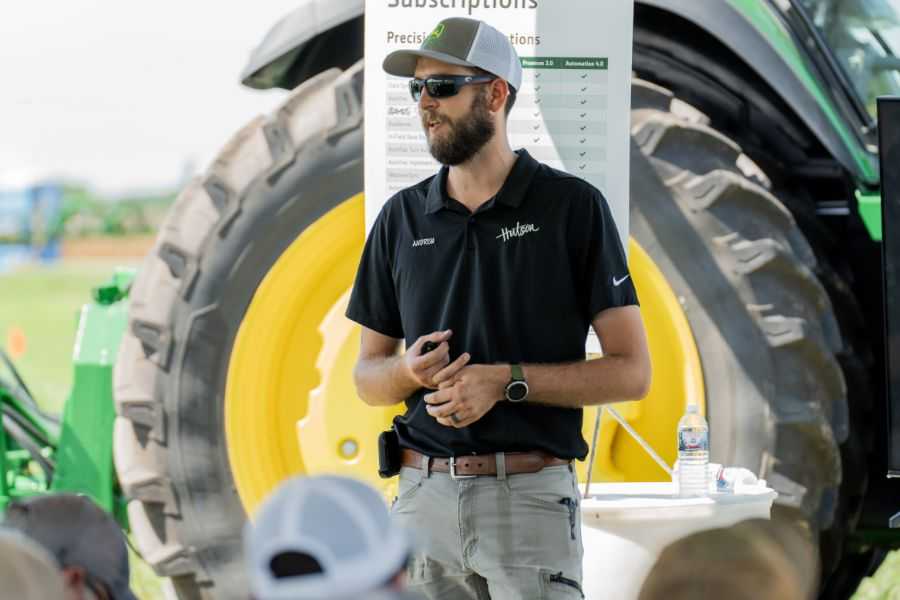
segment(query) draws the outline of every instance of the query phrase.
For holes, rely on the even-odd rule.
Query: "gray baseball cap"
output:
[[[431,58],[455,65],[480,68],[507,81],[518,92],[522,78],[522,67],[518,56],[508,37],[483,21],[460,17],[443,19],[426,38],[418,50],[398,50],[388,54],[383,63],[383,68],[388,74],[404,77],[413,77],[418,58],[423,57]]]
[[[105,585],[114,600],[137,600],[129,588],[129,562],[124,536],[113,518],[86,496],[67,493],[39,496],[9,504],[3,525],[20,531],[46,549],[58,561],[60,568],[81,567],[91,576]]]

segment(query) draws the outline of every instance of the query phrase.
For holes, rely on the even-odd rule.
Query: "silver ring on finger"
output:
[[[456,413],[452,413],[450,416],[451,421],[455,424],[460,424],[461,420],[457,415]]]

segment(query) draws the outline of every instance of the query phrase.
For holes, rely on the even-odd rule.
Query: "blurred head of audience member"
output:
[[[46,549],[56,560],[61,570],[66,590],[66,597],[70,600],[137,600],[129,588],[129,560],[124,536],[114,519],[87,497],[74,494],[53,494],[10,503],[3,525],[20,531]]]
[[[423,600],[423,597],[417,594],[405,590],[387,589],[367,594],[359,597],[358,600]]]
[[[392,524],[384,499],[378,491],[357,480],[335,476],[297,477],[285,481],[264,501],[245,531],[245,553],[248,564],[251,593],[258,600],[360,599],[368,594],[400,592],[405,582],[405,571],[412,549],[409,537]]]
[[[787,522],[754,519],[739,523],[731,527],[702,531],[678,540],[665,548],[643,584],[638,600],[675,600],[699,598],[725,598],[729,600],[807,600],[815,597],[818,579],[818,562],[816,550],[800,529]]]
[[[0,597],[20,600],[38,600],[63,599],[65,594],[62,576],[53,557],[40,545],[14,530],[0,529]]]

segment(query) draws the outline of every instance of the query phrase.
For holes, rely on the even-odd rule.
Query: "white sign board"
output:
[[[385,201],[393,194],[436,173],[441,166],[430,156],[415,102],[410,97],[407,80],[387,75],[382,69],[383,58],[393,50],[418,48],[441,19],[460,16],[483,20],[509,36],[523,65],[523,80],[507,125],[512,149],[525,148],[537,160],[587,180],[602,191],[610,205],[622,239],[627,247],[628,231],[630,94],[633,0],[365,0],[365,199],[367,232]],[[592,336],[587,349],[595,352],[596,338]]]

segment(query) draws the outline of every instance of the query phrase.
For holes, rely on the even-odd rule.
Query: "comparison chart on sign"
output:
[[[550,166],[578,175],[604,191],[607,172],[607,129],[608,58],[603,57],[522,57],[523,79],[515,106],[508,118],[508,133],[513,149],[526,148],[534,158]],[[392,194],[434,174],[439,166],[429,155],[416,104],[410,99],[406,81],[393,78],[386,83],[386,158],[387,193]]]

